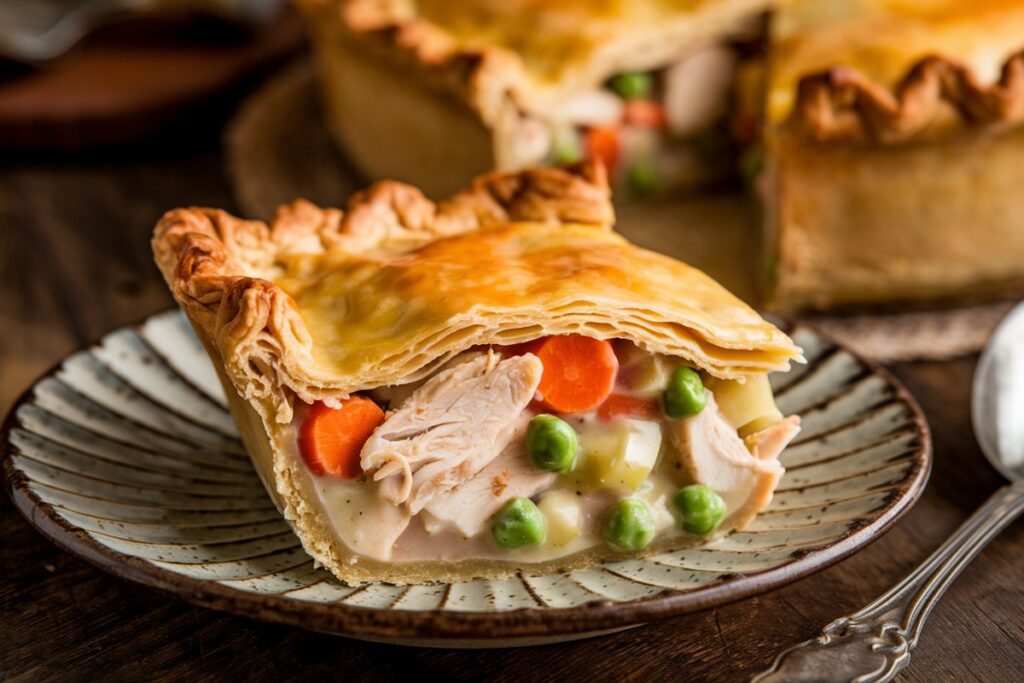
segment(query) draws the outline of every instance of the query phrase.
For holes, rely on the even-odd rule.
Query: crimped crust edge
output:
[[[965,125],[976,128],[1019,125],[1024,119],[1024,49],[1013,54],[1004,62],[999,79],[990,85],[982,84],[973,70],[951,58],[939,55],[925,56],[911,66],[895,88],[888,88],[872,81],[854,68],[839,66],[803,77],[798,84],[795,103],[786,123],[802,135],[817,141],[892,144],[904,143],[918,138],[950,107]]]

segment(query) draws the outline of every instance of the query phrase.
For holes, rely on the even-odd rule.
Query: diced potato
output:
[[[766,374],[756,374],[747,376],[745,383],[708,377],[704,378],[705,387],[712,392],[723,416],[730,425],[740,431],[742,435],[746,432],[745,428],[755,422],[762,428],[781,420],[783,416],[777,407]]]
[[[673,365],[665,357],[651,354],[630,343],[623,343],[615,348],[620,362],[619,381],[635,395],[641,398],[654,398],[660,396],[668,384],[669,377],[673,369]]]
[[[547,525],[547,543],[556,547],[566,545],[580,534],[582,522],[582,514],[578,497],[571,492],[559,490],[551,490],[542,496],[539,504],[539,508],[545,517]]]
[[[627,492],[635,491],[644,481],[655,466],[661,448],[662,432],[660,424],[654,421],[631,419],[621,419],[606,425],[596,424],[581,432],[580,437],[583,460],[582,469],[592,482],[612,489]]]
[[[672,513],[672,498],[678,489],[676,485],[664,476],[656,474],[648,477],[635,494],[647,503],[652,513],[658,534],[675,525],[675,519]]]

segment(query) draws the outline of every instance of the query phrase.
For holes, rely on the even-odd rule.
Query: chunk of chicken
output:
[[[498,354],[489,351],[442,371],[422,385],[374,432],[361,451],[361,466],[365,472],[373,472],[373,479],[381,482],[380,495],[395,505],[408,503],[409,510],[415,515],[436,495],[449,490],[470,479],[502,452],[513,435],[521,415],[537,389],[543,369],[540,359],[531,354],[501,359]]]
[[[799,430],[799,418],[794,416],[748,437],[756,450],[752,453],[720,412],[712,394],[708,391],[706,406],[699,414],[671,423],[670,437],[679,454],[683,466],[694,482],[706,485],[721,494],[727,505],[727,516],[722,526],[741,530],[762,510],[770,503],[775,487],[785,471],[777,459],[782,449]]]
[[[517,428],[511,441],[500,454],[471,479],[448,491],[434,496],[424,509],[426,514],[425,523],[428,532],[435,533],[446,528],[452,528],[467,537],[472,537],[479,533],[487,522],[507,501],[519,496],[530,497],[550,487],[558,476],[554,473],[540,470],[533,463],[525,447],[526,420]]]
[[[750,452],[759,460],[775,460],[800,431],[800,416],[792,415],[766,428],[745,437],[744,442]]]
[[[726,113],[738,59],[732,50],[723,46],[711,45],[694,53],[667,69],[664,76],[664,104],[668,127],[675,136],[686,136],[697,134],[706,129]]]

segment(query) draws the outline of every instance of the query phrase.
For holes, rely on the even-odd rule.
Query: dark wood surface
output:
[[[39,70],[0,61],[5,77],[0,77],[0,149],[67,150],[133,142],[155,133],[171,121],[201,114],[208,101],[226,98],[271,65],[296,52],[305,40],[298,15],[290,12],[264,30],[251,33],[213,21],[162,21],[150,18],[132,19],[94,32],[65,55]]]
[[[642,627],[600,639],[521,650],[443,651],[368,644],[240,618],[199,608],[117,580],[49,544],[22,519],[6,497],[0,497],[0,680],[211,680],[362,679],[529,680],[739,681],[764,668],[780,649],[814,635],[823,624],[868,602],[917,564],[1002,483],[975,446],[969,422],[969,384],[974,358],[945,363],[905,364],[893,368],[923,405],[934,433],[936,463],[924,498],[893,530],[864,551],[830,569],[769,594],[710,611]],[[149,231],[162,211],[184,203],[233,207],[214,124],[210,130],[165,135],[161,142],[135,149],[83,157],[0,159],[0,407],[4,412],[31,381],[65,354],[112,329],[172,305],[149,255]],[[1017,523],[995,540],[954,585],[931,617],[910,668],[900,677],[902,681],[1024,681],[1024,526]]]

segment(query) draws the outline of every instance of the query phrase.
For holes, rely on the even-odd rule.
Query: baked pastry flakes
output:
[[[248,451],[271,496],[312,557],[344,581],[420,582],[581,567],[607,556],[636,554],[693,544],[746,524],[768,503],[783,471],[777,456],[799,429],[799,418],[778,412],[766,376],[801,358],[791,339],[700,272],[672,259],[634,247],[612,231],[613,215],[606,178],[598,166],[488,174],[437,205],[410,186],[384,181],[353,197],[345,212],[298,201],[281,208],[271,224],[241,220],[215,209],[189,208],[170,211],[157,224],[152,245],[158,265],[217,368]]]

